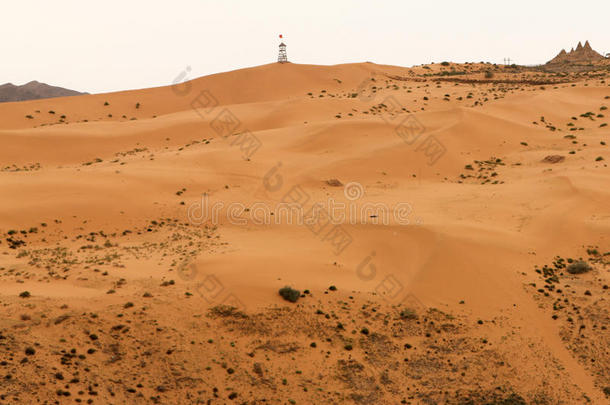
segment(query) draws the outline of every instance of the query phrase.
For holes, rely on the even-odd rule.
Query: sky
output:
[[[595,50],[610,53],[610,1],[553,1],[513,0],[509,2],[466,0],[407,1],[313,0],[304,1],[240,0],[104,0],[11,0],[0,3],[1,25],[0,82],[20,85],[33,80],[81,91],[95,93],[169,85],[183,72],[188,72],[188,79],[215,73],[275,62],[278,54],[279,34],[283,34],[290,62],[327,65],[367,61],[383,64],[410,66],[441,61],[502,63],[505,56],[519,64],[537,64],[547,62],[563,48],[567,50],[588,39]]]

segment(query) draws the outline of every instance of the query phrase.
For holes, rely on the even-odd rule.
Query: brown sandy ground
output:
[[[167,87],[115,93],[0,104],[0,404],[137,403],[188,404],[607,404],[610,395],[608,273],[610,206],[608,159],[610,90],[607,66],[600,64],[582,72],[546,72],[485,64],[437,64],[407,68],[366,63],[331,66],[273,64],[214,75]],[[357,221],[338,221],[351,242],[340,250],[317,228],[288,221],[273,207],[267,224],[252,220],[257,203],[272,207],[299,191],[308,210],[313,203],[334,200],[357,208]],[[204,193],[211,203],[243,204],[238,223],[222,214],[218,220],[192,221],[193,207],[201,207]],[[297,304],[282,300],[277,290],[287,285],[302,291]],[[383,212],[359,210],[369,204],[385,204],[394,218],[384,223]],[[407,223],[395,218],[408,202]],[[581,257],[586,271],[571,271]],[[243,139],[260,141],[255,151]]]

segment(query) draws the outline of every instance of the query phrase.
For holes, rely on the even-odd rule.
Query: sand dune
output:
[[[0,329],[5,379],[0,388],[0,403],[28,403],[93,399],[93,403],[286,403],[493,403],[604,404],[610,394],[608,323],[608,240],[610,233],[607,109],[610,88],[603,78],[576,77],[569,83],[545,86],[449,83],[419,76],[440,66],[412,69],[366,63],[331,66],[272,64],[213,75],[172,86],[114,93],[0,104],[0,183],[4,194],[0,204],[0,301],[5,309]],[[282,213],[281,202],[295,201],[306,218],[314,204],[332,201],[343,205],[332,215],[339,224],[299,223],[297,214]],[[585,258],[594,270],[575,276],[559,265],[557,282],[535,272],[558,258]],[[277,290],[287,285],[310,292],[294,304],[282,300]],[[219,216],[202,212],[204,194]],[[557,164],[542,161],[548,154],[566,158]],[[417,317],[400,316],[405,308],[414,308]],[[35,349],[35,355],[23,354],[28,345]],[[231,119],[223,128],[218,117]]]

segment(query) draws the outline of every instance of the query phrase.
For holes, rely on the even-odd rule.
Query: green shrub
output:
[[[415,311],[411,309],[407,308],[406,308],[401,311],[400,316],[403,319],[417,319],[418,317]]]
[[[290,302],[297,302],[300,296],[300,291],[294,289],[289,286],[288,286],[281,288],[279,291],[279,295],[286,300]]]
[[[224,317],[243,318],[247,318],[248,316],[237,308],[229,305],[221,305],[223,304],[212,307],[209,311],[213,317]]]
[[[590,265],[582,260],[578,260],[567,266],[567,269],[568,273],[573,274],[580,274],[588,272],[592,269]]]

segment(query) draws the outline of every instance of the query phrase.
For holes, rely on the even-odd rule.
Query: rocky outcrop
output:
[[[566,52],[565,49],[562,49],[557,56],[547,63],[548,64],[580,63],[594,62],[600,60],[605,59],[604,56],[593,50],[591,46],[587,40],[583,46],[580,41],[575,50],[573,47],[570,52]]]
[[[4,102],[21,101],[37,99],[71,96],[87,94],[59,87],[51,86],[41,82],[33,81],[21,86],[17,86],[9,83],[0,86],[0,102]]]

